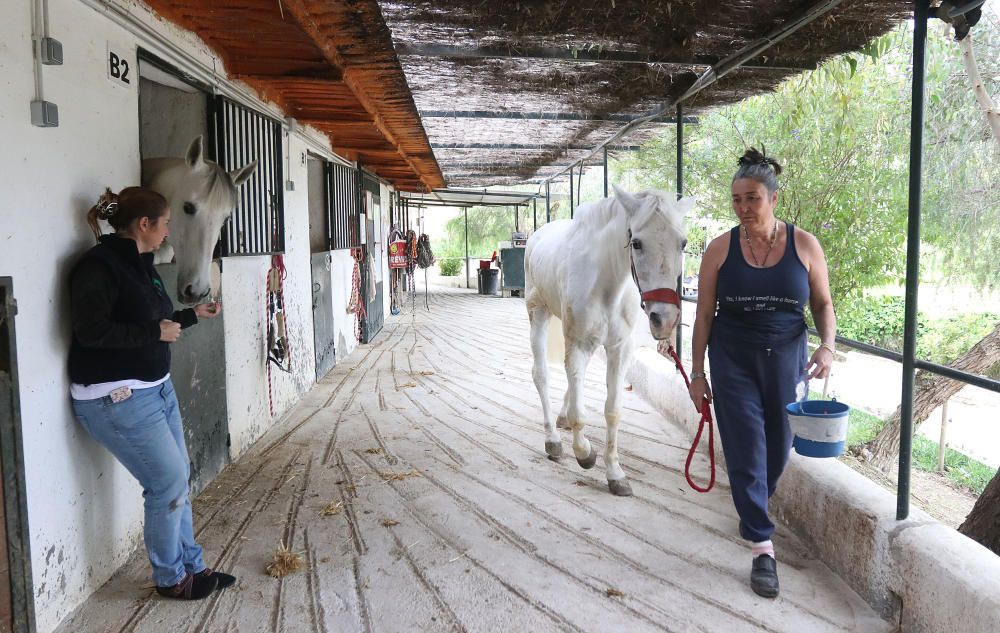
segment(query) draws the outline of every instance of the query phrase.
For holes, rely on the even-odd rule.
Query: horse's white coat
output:
[[[215,163],[204,159],[202,137],[198,136],[191,144],[184,158],[156,158],[143,161],[143,184],[157,191],[166,198],[171,208],[170,237],[168,243],[161,247],[156,259],[157,263],[168,262],[175,254],[178,267],[177,297],[182,303],[193,304],[207,297],[212,291],[211,264],[214,247],[218,240],[223,223],[235,208],[238,199],[237,190],[253,173],[258,165],[256,160],[238,169],[228,172]]]
[[[526,302],[530,322],[534,381],[542,402],[547,454],[555,460],[561,455],[561,440],[550,412],[547,377],[546,343],[548,323],[553,314],[561,320],[565,343],[565,364],[568,386],[560,417],[573,429],[573,453],[585,468],[593,465],[593,450],[583,431],[582,388],[588,362],[599,344],[604,346],[607,358],[607,398],[604,411],[607,428],[605,461],[608,484],[616,494],[631,494],[617,453],[617,437],[624,372],[631,353],[631,332],[644,308],[654,339],[670,339],[679,322],[679,307],[661,302],[647,302],[640,308],[640,292],[631,278],[630,253],[634,261],[636,277],[643,291],[676,287],[682,264],[681,256],[685,243],[684,215],[694,206],[693,197],[675,201],[673,195],[652,190],[632,195],[615,187],[615,197],[580,206],[573,220],[558,220],[544,225],[528,240],[525,258]]]

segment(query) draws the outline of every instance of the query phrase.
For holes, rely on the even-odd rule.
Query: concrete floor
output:
[[[775,535],[783,593],[775,601],[758,598],[748,587],[749,548],[739,537],[724,473],[711,494],[689,490],[682,473],[690,438],[669,424],[636,395],[627,393],[619,448],[636,496],[618,499],[607,492],[602,458],[594,470],[582,470],[572,457],[570,433],[563,430],[565,458],[559,464],[545,459],[538,401],[531,377],[524,301],[442,290],[431,295],[431,311],[422,308],[391,318],[373,344],[361,347],[314,387],[284,422],[223,473],[196,499],[194,523],[210,565],[238,575],[238,585],[198,603],[167,601],[152,594],[145,552],[139,549],[120,572],[58,629],[64,633],[271,632],[545,631],[804,632],[893,630],[782,525]],[[603,453],[603,366],[595,358],[588,379],[588,436]],[[279,580],[266,575],[265,566],[282,540],[303,557],[306,567]],[[561,401],[564,378],[558,366],[552,371],[553,403]],[[707,461],[699,459],[695,472],[706,473]]]

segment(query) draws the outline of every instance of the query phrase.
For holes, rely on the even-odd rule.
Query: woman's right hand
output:
[[[160,330],[160,341],[170,343],[175,342],[179,338],[181,331],[181,327],[180,323],[170,320],[164,319],[159,322]]]
[[[689,389],[689,394],[694,405],[697,411],[701,414],[702,408],[702,402],[707,399],[710,404],[712,400],[712,395],[710,386],[706,378],[702,376],[692,379]]]

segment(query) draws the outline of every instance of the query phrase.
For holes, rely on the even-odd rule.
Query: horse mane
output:
[[[236,194],[236,190],[226,170],[217,164],[209,163],[212,174],[211,180],[207,184],[205,198],[205,202],[211,205],[215,208],[231,208],[235,202]]]
[[[608,198],[595,202],[586,203],[577,208],[573,219],[592,230],[597,230],[607,226],[617,219],[624,217],[624,210],[616,210],[615,204],[619,202],[614,198]],[[633,195],[641,200],[650,197],[658,198],[660,202],[656,207],[662,209],[674,203],[674,195],[655,189],[647,189]],[[677,214],[665,214],[672,225],[680,231],[683,227]]]

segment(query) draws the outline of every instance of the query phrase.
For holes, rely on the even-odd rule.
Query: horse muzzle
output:
[[[204,290],[196,289],[190,284],[182,289],[178,289],[177,297],[180,302],[189,305],[193,305],[198,303],[209,296],[211,292],[210,287],[206,287]]]

